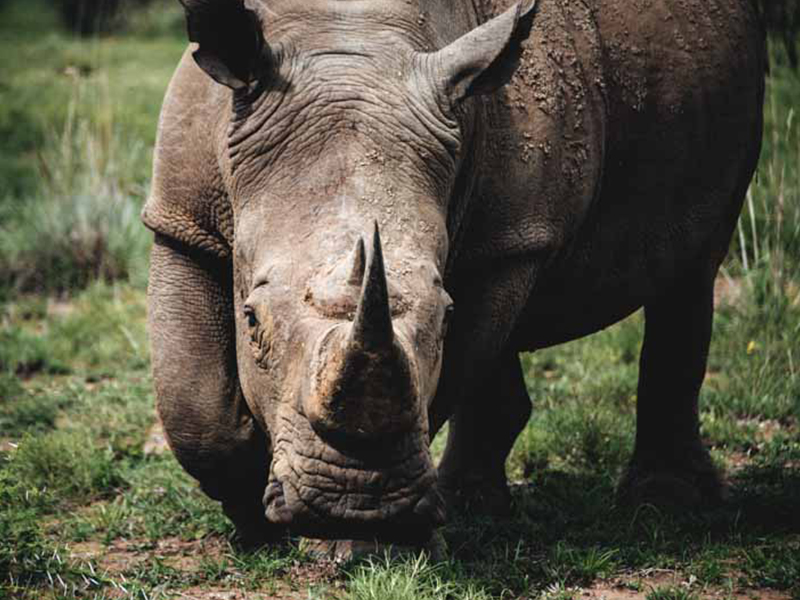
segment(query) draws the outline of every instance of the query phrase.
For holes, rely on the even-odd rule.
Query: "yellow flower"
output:
[[[755,341],[753,340],[752,340],[748,343],[747,348],[747,354],[750,355],[754,353],[757,349],[757,345]]]

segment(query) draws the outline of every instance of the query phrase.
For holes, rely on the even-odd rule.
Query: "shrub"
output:
[[[112,118],[76,118],[77,96],[72,102],[63,130],[50,135],[47,143],[39,155],[40,173],[39,193],[21,201],[10,201],[4,215],[0,215],[0,286],[17,291],[61,291],[84,287],[93,280],[131,279],[138,275],[143,282],[150,236],[138,219],[144,191],[129,177],[135,163],[146,159],[143,143],[129,143],[120,136]]]
[[[125,482],[118,462],[111,447],[100,448],[93,445],[93,441],[85,430],[62,431],[58,430],[46,436],[26,436],[19,444],[7,469],[10,474],[30,487],[50,492],[58,502],[81,501],[114,494],[115,488],[123,486]]]

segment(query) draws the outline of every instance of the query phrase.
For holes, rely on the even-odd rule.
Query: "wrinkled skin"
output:
[[[531,411],[517,354],[591,334],[644,306],[647,326],[641,361],[636,448],[621,492],[634,499],[670,492],[678,502],[695,503],[719,498],[719,483],[698,434],[697,403],[711,332],[713,279],[725,252],[760,150],[764,39],[749,0],[539,0],[539,6],[424,0],[183,0],[192,42],[167,91],[159,128],[152,193],[142,219],[156,233],[149,290],[153,364],[160,417],[177,459],[224,508],[245,540],[259,541],[289,529],[315,537],[423,542],[444,518],[444,503],[503,514],[510,507],[503,462]],[[437,473],[426,447],[449,418],[448,446]]]

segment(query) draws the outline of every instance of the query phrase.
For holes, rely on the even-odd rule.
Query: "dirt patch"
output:
[[[766,589],[757,589],[699,586],[692,576],[688,578],[677,572],[665,570],[649,569],[642,572],[597,582],[593,586],[576,591],[574,598],[604,600],[644,600],[653,590],[663,588],[675,588],[685,590],[697,598],[707,600],[724,598],[734,600],[792,600],[792,595],[788,592]]]
[[[119,574],[134,568],[141,563],[153,558],[160,559],[166,566],[183,571],[192,571],[199,568],[201,560],[210,558],[221,557],[228,549],[228,545],[219,538],[210,538],[194,541],[187,541],[176,538],[167,538],[154,545],[134,540],[117,540],[106,546],[96,541],[77,543],[71,547],[71,555],[74,560],[93,561],[102,572],[110,574]]]
[[[149,431],[143,448],[143,452],[146,456],[163,454],[169,451],[169,447],[166,438],[161,422],[157,419]]]
[[[306,600],[310,597],[306,589],[294,590],[287,585],[280,583],[268,591],[234,590],[216,587],[198,586],[175,592],[171,597],[182,600]]]
[[[166,538],[154,544],[137,540],[117,540],[107,545],[93,540],[72,545],[70,553],[72,560],[91,566],[90,570],[111,583],[103,590],[107,597],[129,597],[124,589],[126,573],[140,569],[146,569],[154,560],[167,567],[188,575],[202,573],[204,562],[221,560],[230,553],[230,548],[223,538],[207,538],[200,540],[184,540],[177,538]],[[343,586],[335,561],[321,560],[315,562],[294,564],[288,571],[267,580],[259,581],[255,589],[250,588],[254,582],[248,582],[235,567],[224,576],[225,581],[231,580],[227,586],[218,581],[192,585],[182,589],[169,589],[169,598],[200,600],[308,600],[310,588],[325,588],[325,598],[334,598],[333,591]]]
[[[738,419],[737,424],[741,427],[754,427],[758,441],[763,442],[770,442],[776,433],[787,431],[788,428],[784,426],[781,422],[773,419]]]
[[[339,576],[336,564],[332,561],[322,560],[312,563],[296,564],[286,573],[255,590],[232,589],[233,585],[228,587],[202,585],[175,592],[174,598],[190,600],[307,600],[312,596],[308,589],[324,590],[320,597],[333,600],[337,597],[337,591],[341,591],[344,585]]]
[[[752,457],[749,453],[737,451],[730,451],[725,457],[726,472],[730,475],[732,475],[741,471],[752,462]]]
[[[183,571],[193,571],[198,569],[202,560],[220,558],[230,550],[228,544],[220,538],[206,538],[194,541],[187,541],[176,538],[168,538],[158,542],[155,549],[147,551],[149,555],[162,559],[164,563],[173,568]]]
[[[17,441],[10,438],[0,438],[0,452],[9,452],[15,451],[18,447]]]
[[[338,564],[333,561],[327,560],[321,560],[313,562],[305,563],[294,565],[287,574],[287,578],[294,582],[302,582],[303,587],[327,585],[330,588],[341,588],[343,585],[338,568]]]
[[[743,285],[742,281],[720,274],[715,281],[714,288],[714,306],[718,308],[734,306],[739,302],[742,296],[743,289]]]
[[[175,592],[173,597],[177,599],[194,600],[265,600],[269,598],[283,599],[286,596],[277,596],[271,595],[267,596],[249,591],[233,590],[233,591],[221,588],[203,587],[194,587],[184,590]]]
[[[84,561],[88,563],[93,563],[102,576],[113,576],[129,570],[148,559],[147,553],[137,552],[132,549],[132,545],[128,542],[114,542],[107,546],[95,541],[75,543],[70,549],[71,558],[78,561]]]

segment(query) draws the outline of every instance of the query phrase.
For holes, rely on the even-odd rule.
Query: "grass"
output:
[[[60,30],[53,5],[42,0],[5,2],[1,8],[0,51],[15,58],[0,63],[0,151],[4,158],[0,167],[0,298],[19,292],[61,293],[88,285],[93,279],[126,279],[141,287],[146,280],[146,258],[150,237],[141,226],[138,217],[148,184],[157,119],[164,87],[186,44],[175,23],[181,23],[180,7],[153,6],[131,18],[129,35],[84,40]]]
[[[635,373],[628,353],[641,323],[635,318],[592,338],[525,358],[530,386],[539,407],[512,454],[508,467],[514,481],[514,514],[508,521],[457,519],[443,530],[449,559],[435,565],[419,557],[382,559],[327,570],[309,561],[295,542],[253,555],[243,554],[228,545],[232,530],[216,504],[206,499],[169,455],[143,452],[154,418],[143,325],[144,293],[128,285],[99,283],[78,294],[65,310],[55,312],[26,299],[6,305],[3,328],[18,340],[39,339],[39,365],[66,364],[64,371],[26,369],[21,377],[12,363],[4,377],[9,393],[0,401],[1,445],[0,482],[0,567],[7,572],[0,584],[11,597],[34,597],[59,588],[58,577],[84,594],[109,593],[118,584],[151,597],[173,597],[180,589],[236,589],[325,598],[426,598],[581,597],[578,591],[621,581],[657,598],[685,592],[698,595],[727,588],[783,590],[787,598],[797,595],[800,578],[800,522],[795,510],[800,497],[800,445],[791,376],[779,384],[747,378],[748,362],[758,362],[764,370],[763,353],[747,353],[747,340],[756,332],[743,326],[751,314],[726,308],[731,324],[714,343],[739,349],[735,356],[722,358],[705,394],[704,433],[718,461],[730,470],[732,501],[723,509],[697,515],[666,514],[646,505],[633,514],[613,507],[614,485],[630,449]],[[669,572],[680,584],[673,589],[647,577],[650,571]],[[718,387],[734,398],[747,391],[751,399],[745,405],[723,403]],[[783,320],[798,319],[796,307]],[[87,584],[82,577],[93,577],[98,583]]]
[[[0,510],[0,598],[205,598],[233,590],[252,598],[399,599],[579,598],[621,590],[652,600],[722,597],[800,598],[800,319],[800,136],[797,119],[800,80],[778,56],[768,86],[764,152],[722,278],[731,299],[718,306],[708,374],[701,398],[702,436],[730,481],[730,500],[723,508],[698,514],[667,513],[647,505],[631,511],[614,506],[615,485],[632,448],[642,317],[637,315],[597,335],[524,357],[523,365],[535,409],[508,462],[514,512],[506,521],[458,517],[441,531],[447,559],[435,563],[423,554],[374,558],[341,565],[313,561],[296,540],[254,553],[244,553],[230,543],[232,530],[217,504],[207,499],[169,454],[149,451],[155,418],[144,320],[147,234],[137,221],[146,191],[157,112],[164,86],[185,44],[174,8],[134,14],[125,33],[83,41],[59,31],[48,3],[8,1],[0,7],[0,50],[19,58],[0,64],[0,220]]]
[[[452,565],[448,574],[448,564],[442,563],[437,565],[431,564],[425,554],[419,555],[401,560],[393,560],[386,556],[383,560],[369,559],[351,572],[346,588],[346,597],[353,600],[404,600],[412,598],[420,600],[436,600],[444,598],[456,598],[466,600],[483,600],[489,598],[484,592],[468,584],[464,585],[448,579],[452,576]]]
[[[0,271],[4,274],[0,285],[18,291],[67,290],[84,287],[92,280],[131,279],[140,284],[146,280],[146,258],[150,236],[141,226],[139,216],[145,189],[129,176],[146,155],[141,144],[124,144],[111,116],[105,121],[99,117],[80,120],[76,113],[81,102],[82,84],[76,84],[76,94],[70,101],[63,131],[46,136],[45,147],[37,154],[42,190],[10,209],[0,232]],[[100,112],[106,101],[98,101]]]

